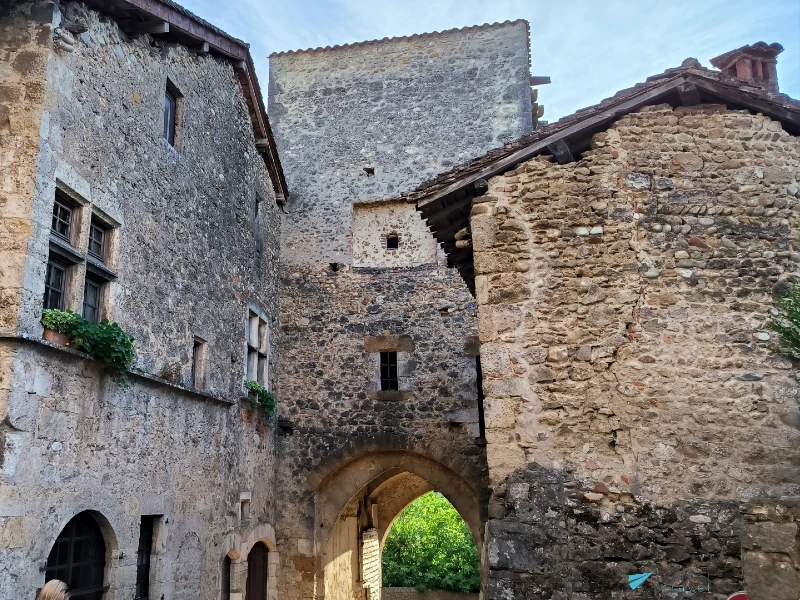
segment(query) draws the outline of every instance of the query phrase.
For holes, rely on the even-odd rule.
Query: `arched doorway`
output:
[[[478,549],[482,549],[482,527],[485,517],[476,483],[474,487],[460,474],[437,461],[411,451],[379,451],[362,455],[325,473],[316,490],[315,562],[318,582],[317,597],[326,600],[380,600],[382,587],[381,556],[384,543],[393,522],[412,501],[433,490],[441,492],[453,506],[467,525]]]
[[[261,542],[257,542],[253,546],[248,555],[248,572],[246,590],[246,600],[267,600],[268,572],[268,548]]]
[[[68,585],[72,598],[79,600],[102,600],[105,591],[104,578],[106,559],[106,544],[101,530],[97,522],[90,512],[86,511],[78,514],[67,524],[59,535],[48,557],[45,573],[45,582],[55,579],[63,581]]]

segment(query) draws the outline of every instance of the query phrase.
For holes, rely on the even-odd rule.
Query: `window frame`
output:
[[[164,92],[165,96],[164,101],[164,123],[163,138],[173,147],[175,147],[176,132],[177,124],[177,99],[173,94],[168,87]]]
[[[87,254],[104,263],[106,262],[108,243],[110,232],[112,228],[94,214],[92,215],[89,226],[87,249]],[[92,249],[92,244],[96,241],[93,235],[94,230],[99,230],[103,234],[99,244],[100,246],[100,253],[94,252]]]
[[[399,250],[399,246],[400,236],[396,233],[390,233],[386,235],[385,242],[385,250]]]
[[[91,271],[87,267],[86,276],[85,274],[81,314],[84,318],[90,321],[99,323],[102,319],[103,313],[103,297],[105,289],[106,280]],[[87,291],[90,285],[97,288],[97,305],[92,307],[96,312],[93,319],[86,315],[87,300]]]
[[[64,310],[65,301],[68,289],[68,281],[70,265],[64,261],[60,260],[52,253],[48,257],[44,279],[45,289],[43,300],[43,309],[51,309]],[[51,266],[60,270],[62,274],[61,279],[61,289],[57,292],[61,295],[58,302],[54,307],[49,302],[51,291],[53,288],[50,284],[50,280]]]
[[[247,308],[245,338],[245,372],[243,388],[247,381],[256,381],[266,389],[269,389],[269,365],[271,345],[271,330],[268,317],[264,311],[249,303]]]
[[[51,224],[50,232],[59,238],[71,244],[73,238],[75,217],[78,207],[77,203],[65,193],[58,189],[55,190]],[[65,224],[66,229],[66,233],[60,232],[57,227],[53,227],[53,221]],[[66,220],[57,215],[56,211],[59,207],[68,213]]]
[[[140,530],[136,556],[136,565],[137,569],[135,587],[135,593],[134,600],[150,600],[150,581],[151,569],[153,562],[153,545],[155,537],[155,527],[157,521],[162,515],[142,515],[140,522]]]
[[[380,385],[381,391],[399,391],[398,351],[380,351],[379,363],[380,367]]]

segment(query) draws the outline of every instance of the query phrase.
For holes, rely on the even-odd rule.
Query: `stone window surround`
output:
[[[100,312],[101,318],[111,318],[113,310],[110,301],[109,284],[115,280],[117,275],[114,269],[116,262],[120,223],[98,208],[92,202],[87,183],[85,194],[80,193],[60,179],[56,177],[55,188],[58,194],[73,203],[69,240],[49,231],[48,263],[51,256],[56,256],[68,265],[62,306],[64,310],[70,309],[82,315],[87,271],[91,272],[95,278],[105,281],[101,289]],[[88,251],[90,229],[93,223],[98,224],[105,228],[105,255],[103,260],[90,255]],[[53,193],[53,203],[57,194]]]
[[[162,87],[165,94],[169,94],[175,101],[175,113],[173,119],[174,138],[172,144],[165,136],[165,132],[161,131],[161,139],[170,147],[180,154],[182,146],[184,129],[185,101],[184,96],[172,80],[167,76]]]
[[[250,352],[250,325],[251,313],[255,315],[266,323],[266,361],[264,379],[263,385],[266,389],[270,390],[270,363],[272,359],[271,345],[272,339],[272,321],[267,312],[259,306],[249,300],[245,308],[244,321],[244,338],[243,359],[244,357],[241,390],[243,397],[247,397],[248,393],[246,386],[248,379],[248,359]]]
[[[410,388],[410,378],[407,374],[409,365],[409,353],[414,352],[415,346],[413,338],[408,335],[386,335],[365,337],[364,346],[365,351],[373,355],[373,362],[372,375],[369,385],[368,398],[383,401],[398,401],[407,400],[412,397],[413,392]],[[397,352],[397,363],[399,390],[393,391],[381,390],[380,352]]]
[[[243,600],[248,570],[247,558],[252,547],[259,542],[263,543],[268,550],[267,600],[277,600],[277,571],[279,563],[279,555],[276,544],[274,527],[268,523],[258,523],[248,530],[246,535],[235,533],[227,536],[224,546],[229,550],[220,556],[219,561],[220,572],[222,572],[225,557],[230,558],[230,600]],[[219,577],[220,587],[216,592],[221,593],[221,577]]]

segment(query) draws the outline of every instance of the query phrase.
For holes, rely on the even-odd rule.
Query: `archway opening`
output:
[[[261,542],[257,542],[253,546],[248,555],[248,569],[246,589],[246,598],[249,600],[267,600],[268,572],[268,559],[269,551],[265,544]]]
[[[45,572],[45,581],[60,580],[67,584],[72,598],[83,600],[102,600],[106,587],[104,583],[106,560],[106,543],[100,526],[90,511],[84,511],[71,519],[58,536],[48,556]]]
[[[382,566],[383,598],[388,599],[391,595],[386,588],[415,588],[420,591],[433,590],[477,594],[480,589],[480,556],[469,528],[467,524],[452,504],[440,493],[433,491],[421,496],[408,505],[391,525],[382,548]]]
[[[317,597],[327,600],[380,600],[383,596],[381,557],[388,534],[399,515],[414,501],[432,491],[442,492],[435,498],[446,498],[451,509],[457,512],[459,525],[465,521],[474,549],[482,546],[482,522],[479,499],[474,487],[461,475],[437,461],[416,453],[401,451],[385,451],[362,454],[328,473],[318,486],[316,493],[316,527],[315,544],[318,552],[317,573],[321,586],[317,588]]]

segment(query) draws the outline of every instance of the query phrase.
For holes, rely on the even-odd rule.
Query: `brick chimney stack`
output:
[[[761,41],[754,44],[733,50],[712,59],[711,64],[727,75],[744,80],[751,84],[762,88],[772,93],[778,93],[778,87],[776,67],[776,56],[783,51],[783,47],[777,43],[767,44]]]

